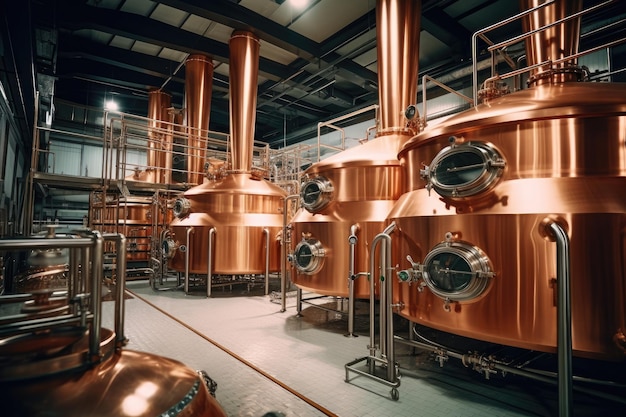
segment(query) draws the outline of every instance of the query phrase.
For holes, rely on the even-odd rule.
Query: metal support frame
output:
[[[86,365],[101,362],[103,353],[101,349],[102,299],[104,240],[115,240],[118,248],[118,278],[115,296],[115,319],[116,347],[120,347],[126,342],[123,325],[124,319],[124,299],[123,295],[126,271],[126,238],[120,234],[106,234],[86,229],[72,231],[72,237],[52,237],[43,239],[35,237],[0,239],[0,251],[69,248],[70,262],[67,295],[69,303],[68,313],[46,318],[20,318],[15,322],[8,322],[0,327],[0,334],[9,336],[39,331],[61,326],[73,325],[88,328],[88,353],[79,360],[75,358],[69,359],[65,365],[71,368],[75,366],[82,367]]]
[[[396,226],[394,221],[381,233],[376,236],[372,242],[370,256],[370,332],[369,355],[350,362],[345,365],[345,381],[350,382],[349,373],[353,372],[361,376],[365,376],[392,388],[390,395],[393,400],[398,400],[399,396],[397,388],[400,384],[395,358],[392,303],[392,278],[393,267],[391,263],[391,239],[390,234],[394,231]],[[375,327],[375,267],[376,247],[380,242],[380,267],[381,271],[380,278],[381,282],[380,295],[380,324],[379,335],[381,356],[377,355]],[[376,366],[377,362],[386,367],[385,377],[376,376]],[[354,367],[361,362],[366,362],[368,366],[367,372]]]
[[[288,222],[288,210],[289,202],[293,200],[298,200],[300,196],[296,194],[285,197],[283,208],[283,225],[281,243],[281,308],[280,312],[286,312],[287,265],[287,250],[288,246],[291,242],[287,239],[288,233],[287,234]],[[299,298],[301,297],[300,291],[298,294]]]

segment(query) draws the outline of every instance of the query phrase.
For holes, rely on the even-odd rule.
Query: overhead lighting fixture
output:
[[[114,112],[118,111],[118,104],[113,100],[107,100],[109,101],[105,101],[104,108],[105,110]]]
[[[309,2],[309,0],[289,0],[292,6],[299,9],[304,8]]]

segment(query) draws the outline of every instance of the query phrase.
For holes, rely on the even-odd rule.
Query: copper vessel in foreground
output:
[[[404,110],[415,101],[417,89],[418,57],[421,3],[414,1],[401,1],[381,0],[376,3],[378,45],[379,121],[376,139],[345,151],[314,164],[305,171],[301,191],[302,207],[292,220],[294,249],[291,255],[296,271],[291,281],[300,288],[324,295],[348,297],[351,266],[349,252],[354,244],[354,272],[358,274],[369,270],[369,245],[377,234],[384,228],[387,215],[404,189],[404,172],[397,157],[398,149],[415,133],[416,129],[406,117]],[[369,298],[370,288],[367,278],[355,280],[354,297]]]
[[[394,290],[395,300],[404,304],[400,314],[410,320],[429,327],[480,340],[546,352],[557,352],[557,248],[550,238],[546,225],[557,222],[566,232],[570,241],[572,349],[575,356],[607,360],[623,361],[626,354],[626,272],[623,260],[626,254],[626,196],[621,192],[626,186],[626,84],[561,82],[563,77],[544,75],[531,88],[497,98],[448,119],[442,124],[411,139],[398,154],[407,168],[407,191],[399,200],[388,218],[397,224],[401,250],[395,253],[394,264],[413,268],[413,279],[402,272]],[[563,74],[563,68],[555,68],[555,74]]]
[[[213,396],[213,383],[209,392],[209,378],[204,372],[196,372],[175,360],[143,352],[137,352],[123,348],[127,341],[123,333],[124,307],[124,279],[126,274],[125,249],[125,236],[118,234],[102,234],[85,229],[45,238],[16,238],[0,240],[0,250],[18,251],[31,248],[42,252],[62,250],[69,252],[69,265],[66,271],[67,279],[51,288],[48,276],[29,269],[29,285],[22,288],[22,294],[0,294],[0,396],[2,403],[2,416],[60,416],[67,417],[92,415],[107,416],[148,416],[165,415],[209,417],[226,417],[225,413]],[[118,258],[119,279],[113,297],[115,304],[114,318],[115,331],[100,327],[102,322],[102,290],[104,242],[115,242]],[[43,292],[53,296],[43,298]]]

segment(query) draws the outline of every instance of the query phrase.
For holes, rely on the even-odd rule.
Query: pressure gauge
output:
[[[422,177],[428,181],[427,188],[432,188],[443,197],[467,197],[479,194],[493,187],[501,176],[505,166],[505,162],[496,149],[487,143],[469,142],[458,145],[452,145],[441,150],[426,169],[422,171]]]
[[[322,267],[325,254],[325,251],[322,245],[318,240],[309,238],[304,238],[296,247],[292,258],[294,266],[296,267],[299,272],[309,275],[312,275],[318,272]]]
[[[312,213],[319,211],[328,205],[332,199],[334,189],[329,180],[321,176],[319,176],[312,179],[305,180],[302,185],[300,195],[302,204],[306,210]]]
[[[437,245],[429,252],[424,260],[422,276],[426,284],[434,294],[445,300],[458,301],[469,301],[477,299],[486,291],[494,275],[492,266],[489,260],[482,250],[466,242],[452,240],[451,233],[447,233],[445,241]]]
[[[188,199],[184,198],[178,198],[175,202],[173,208],[173,213],[175,216],[180,218],[186,216],[190,211],[191,207],[191,203]]]

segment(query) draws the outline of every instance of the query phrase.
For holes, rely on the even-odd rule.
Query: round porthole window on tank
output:
[[[297,270],[302,273],[310,275],[317,273],[322,267],[325,254],[325,251],[322,245],[318,240],[310,238],[304,238],[296,247],[293,253],[292,261]]]
[[[175,216],[180,218],[186,216],[190,211],[191,207],[191,203],[188,199],[184,198],[179,198],[175,200],[173,207],[173,213]]]
[[[178,246],[174,240],[170,238],[168,238],[163,240],[162,245],[162,252],[164,256],[168,258],[172,258],[175,254],[176,250]]]
[[[422,170],[422,176],[427,182],[426,189],[433,189],[443,197],[467,197],[479,194],[493,187],[501,176],[506,163],[496,149],[487,143],[469,142],[458,145],[447,146],[438,153],[429,166]],[[453,143],[454,138],[450,138]]]
[[[300,196],[303,207],[308,211],[312,213],[320,210],[327,206],[333,198],[333,187],[329,180],[321,176],[319,176],[302,182]]]
[[[429,252],[424,260],[422,276],[424,281],[433,293],[445,300],[458,301],[470,301],[479,297],[484,293],[495,274],[489,260],[482,250],[466,242],[456,241],[452,238],[452,233],[447,233],[445,241],[437,245]]]

